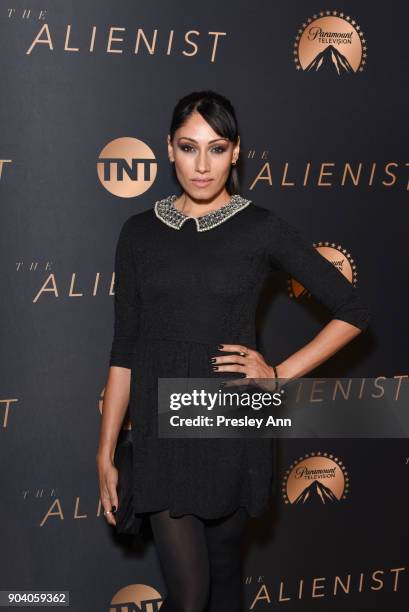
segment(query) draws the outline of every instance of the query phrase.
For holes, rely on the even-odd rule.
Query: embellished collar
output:
[[[232,216],[249,205],[252,201],[244,198],[238,194],[231,195],[230,201],[217,209],[198,217],[191,217],[179,211],[174,204],[178,196],[176,195],[171,195],[161,200],[155,202],[154,209],[156,216],[169,226],[175,229],[180,229],[187,219],[192,219],[196,222],[197,230],[200,232],[209,230],[225,221]]]

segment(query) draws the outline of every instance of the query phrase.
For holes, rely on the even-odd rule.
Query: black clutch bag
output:
[[[118,438],[114,456],[114,464],[118,471],[118,481],[117,485],[118,507],[115,516],[117,533],[122,534],[138,534],[141,527],[142,517],[135,513],[133,506],[133,480],[132,476],[133,466],[133,442],[131,429],[121,429]]]

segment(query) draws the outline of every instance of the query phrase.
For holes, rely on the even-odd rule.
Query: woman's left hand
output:
[[[215,356],[211,358],[213,365],[213,369],[218,372],[235,372],[244,373],[246,377],[235,380],[230,380],[225,382],[225,386],[232,386],[246,384],[252,379],[263,379],[263,384],[259,386],[265,386],[272,389],[275,388],[275,376],[273,367],[267,364],[262,354],[256,350],[240,344],[222,344],[218,350],[237,353],[231,355]]]

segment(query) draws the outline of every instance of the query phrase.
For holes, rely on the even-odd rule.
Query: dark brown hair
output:
[[[191,92],[179,100],[176,105],[173,112],[169,134],[172,141],[176,130],[180,128],[193,112],[198,112],[219,136],[227,138],[235,144],[237,144],[238,136],[238,124],[234,108],[228,99],[220,94],[210,90]],[[237,166],[232,164],[226,184],[226,188],[230,195],[241,193]]]

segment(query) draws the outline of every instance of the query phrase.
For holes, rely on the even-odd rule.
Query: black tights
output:
[[[236,511],[227,516],[216,519],[204,519],[192,514],[187,514],[180,517],[170,517],[168,509],[150,514],[151,526],[160,563],[167,587],[167,596],[160,607],[161,612],[239,612],[241,608],[241,583],[240,538],[243,527],[248,517],[247,510],[240,506]]]

